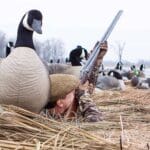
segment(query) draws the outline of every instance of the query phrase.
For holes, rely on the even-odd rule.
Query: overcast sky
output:
[[[72,49],[74,49],[77,45],[81,45],[90,51],[92,49],[96,41],[101,39],[102,36],[110,23],[116,14],[120,10],[124,11],[121,17],[111,35],[108,40],[109,45],[115,45],[116,42],[125,43],[123,55],[123,59],[135,62],[141,59],[150,60],[150,22],[149,15],[150,13],[149,0],[1,0],[0,11],[0,30],[6,33],[10,38],[16,36],[17,28],[21,18],[25,12],[31,9],[39,9],[43,14],[43,34],[41,35],[34,34],[34,38],[35,37],[40,40],[55,38],[61,39],[63,41],[68,52]],[[107,60],[118,60],[117,52],[109,46],[110,48],[104,59]]]

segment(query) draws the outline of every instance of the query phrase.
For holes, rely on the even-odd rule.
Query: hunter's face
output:
[[[62,114],[70,107],[74,100],[75,96],[75,90],[73,90],[73,91],[67,94],[65,98],[61,99],[58,100],[56,105],[54,109],[55,114],[60,114],[61,115]]]

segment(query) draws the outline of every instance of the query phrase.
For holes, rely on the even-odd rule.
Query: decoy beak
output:
[[[43,23],[39,20],[33,19],[32,28],[34,31],[40,34],[42,34],[42,28],[41,30],[42,24]]]

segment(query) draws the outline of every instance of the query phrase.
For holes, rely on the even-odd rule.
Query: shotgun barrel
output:
[[[102,62],[103,56],[105,55],[106,51],[105,49],[105,51],[101,51],[100,48],[101,43],[106,42],[109,37],[111,33],[119,19],[123,12],[123,10],[119,10],[115,17],[114,18],[104,34],[100,41],[98,41],[94,47],[92,52],[89,57],[86,63],[83,67],[81,71],[80,72],[80,76],[81,84],[84,84],[88,79],[90,82],[91,74],[95,74],[94,81],[95,82],[96,82],[96,77],[99,75],[96,75],[96,73],[100,66]],[[98,61],[98,64],[96,63],[98,58],[102,59]],[[95,84],[96,84],[96,83],[92,83]]]

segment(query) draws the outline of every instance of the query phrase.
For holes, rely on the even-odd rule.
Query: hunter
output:
[[[49,118],[59,119],[63,118],[67,119],[80,118],[83,120],[81,121],[92,122],[97,122],[102,120],[102,114],[98,108],[97,108],[95,103],[94,102],[90,97],[91,96],[87,93],[88,87],[89,86],[81,86],[80,83],[79,79],[75,76],[74,75],[60,74],[52,74],[54,75],[50,75],[50,86],[51,84],[50,93],[50,101],[47,105],[42,111],[41,114]]]

